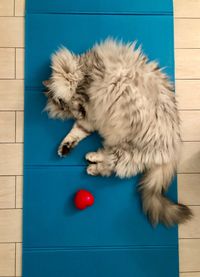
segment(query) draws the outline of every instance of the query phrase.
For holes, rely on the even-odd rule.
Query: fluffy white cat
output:
[[[167,226],[183,222],[190,218],[192,214],[187,206],[174,203],[164,195],[176,171],[181,139],[180,134],[179,119],[173,87],[165,74],[154,61],[149,61],[139,48],[135,49],[135,43],[125,44],[107,38],[103,43],[95,45],[92,49],[81,55],[76,55],[64,48],[60,50],[52,56],[52,74],[49,80],[44,83],[47,88],[46,94],[48,98],[46,109],[51,117],[65,119],[71,117],[76,120],[72,129],[63,140],[58,150],[59,156],[64,156],[82,140],[94,131],[98,131],[103,139],[103,147],[95,152],[87,153],[86,158],[90,164],[87,168],[87,174],[109,176],[113,173],[122,178],[133,176],[144,171],[144,176],[140,182],[139,189],[142,199],[143,210],[148,216],[152,224],[156,225],[159,221]]]

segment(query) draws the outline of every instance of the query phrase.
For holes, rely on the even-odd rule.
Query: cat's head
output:
[[[45,109],[48,113],[50,117],[64,119],[68,118],[73,117],[72,108],[72,100],[74,95],[75,95],[78,84],[82,78],[82,72],[80,68],[79,61],[78,57],[76,56],[68,50],[62,47],[59,51],[52,55],[51,64],[52,72],[51,76],[49,80],[43,82],[43,84],[46,88],[45,94],[47,98],[47,104]]]

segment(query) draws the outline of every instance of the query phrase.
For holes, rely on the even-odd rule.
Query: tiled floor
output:
[[[22,187],[23,118],[23,55],[24,39],[23,30],[24,0],[0,0],[0,276],[21,276],[21,241]],[[178,177],[179,183],[179,196],[180,200],[190,205],[194,212],[195,216],[193,220],[187,224],[180,227],[179,231],[180,243],[180,267],[181,277],[200,277],[200,0],[175,0],[175,32],[176,76],[176,87],[179,103],[179,107],[182,120],[182,136],[184,141]]]

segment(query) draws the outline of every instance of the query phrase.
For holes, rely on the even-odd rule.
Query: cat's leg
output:
[[[91,152],[86,155],[86,159],[91,163],[87,168],[87,173],[90,175],[94,176],[98,175],[105,176],[109,176],[113,173],[115,166],[116,161],[116,157],[112,149],[107,150],[109,149],[103,148],[105,149],[101,149],[96,152]]]
[[[58,149],[58,155],[61,157],[63,157],[67,155],[70,151],[73,148],[82,140],[86,137],[90,135],[92,131],[93,131],[91,127],[87,122],[83,121],[76,121],[71,130],[67,135],[62,141]]]

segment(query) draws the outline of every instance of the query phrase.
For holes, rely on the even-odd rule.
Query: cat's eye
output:
[[[66,103],[62,100],[64,99],[58,98],[58,101],[61,109],[64,110],[65,108]]]

